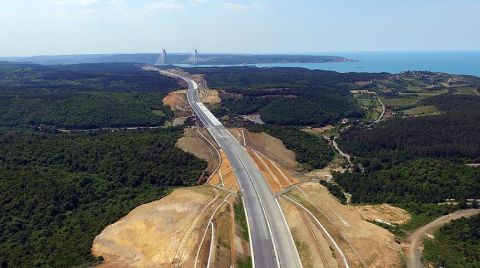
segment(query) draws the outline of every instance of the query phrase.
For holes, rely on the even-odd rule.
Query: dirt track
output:
[[[409,236],[406,240],[403,246],[404,246],[407,252],[408,263],[408,267],[413,268],[420,268],[424,267],[422,260],[422,252],[423,240],[427,234],[431,234],[437,229],[453,220],[463,217],[470,217],[480,213],[480,209],[468,209],[466,210],[456,211],[456,212],[443,216],[429,223],[418,229]]]
[[[286,149],[286,148],[282,141],[265,133],[253,133],[243,129],[231,129],[232,133],[237,137],[243,145],[243,138],[247,146],[261,153],[273,161],[279,164],[283,168],[289,171],[293,171],[298,170],[300,165],[295,159],[295,154],[293,151]]]
[[[366,221],[362,220],[355,207],[340,204],[337,199],[330,194],[326,188],[317,183],[311,182],[306,182],[293,187],[288,196],[305,206],[317,218],[330,234],[346,256],[350,267],[401,267],[401,248],[394,240],[394,235],[382,228]],[[308,245],[311,254],[317,254],[313,244]],[[307,228],[301,228],[296,231],[307,232]],[[323,251],[324,255],[331,254],[331,250]],[[302,239],[300,234],[296,239]],[[316,258],[323,259],[322,255]]]

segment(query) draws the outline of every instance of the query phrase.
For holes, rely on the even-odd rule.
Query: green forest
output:
[[[0,63],[0,126],[49,126],[74,129],[83,128],[145,126],[157,126],[162,125],[173,116],[169,109],[162,105],[162,99],[170,91],[179,87],[178,82],[174,79],[162,76],[155,72],[142,71],[141,67],[134,64],[87,64],[51,66]]]
[[[56,93],[63,94],[67,93],[94,92],[166,92],[179,87],[178,83],[175,79],[159,75],[157,72],[149,72],[141,70],[141,65],[125,63],[80,64],[72,65],[44,65],[5,63],[0,63],[0,94],[13,96],[33,94],[49,94]]]
[[[114,222],[137,206],[160,198],[167,194],[172,187],[194,185],[207,164],[175,147],[176,140],[183,134],[183,129],[175,128],[126,132],[126,131],[62,134],[39,132],[13,128],[9,129],[0,128],[0,193],[0,259],[3,267],[70,267],[94,262],[90,249],[94,238],[106,226]]]
[[[386,74],[342,74],[334,72],[296,68],[263,68],[241,67],[231,67],[229,68],[193,68],[188,71],[204,74],[210,87],[223,90],[221,106],[214,109],[216,116],[231,115],[241,115],[255,113],[259,113],[263,121],[269,124],[292,126],[336,124],[343,117],[361,118],[364,114],[349,92],[350,87],[349,83],[362,79],[384,77]]]
[[[470,167],[460,164],[456,164],[451,161],[442,159],[418,158],[375,171],[369,170],[364,172],[342,173],[338,173],[334,174],[335,181],[347,191],[352,194],[352,203],[406,203],[410,202],[425,203],[436,203],[443,202],[447,199],[465,200],[468,198],[478,198],[480,191],[480,169]]]
[[[57,95],[40,96],[23,98],[22,97],[0,98],[0,126],[53,126],[61,128],[76,129],[85,129],[105,127],[153,126],[158,126],[162,125],[173,116],[169,108],[162,105],[163,94],[159,93],[79,93],[81,94]]]
[[[410,202],[425,203],[438,203],[452,198],[463,204],[467,198],[480,198],[480,169],[464,165],[468,163],[475,163],[480,161],[480,127],[480,113],[480,97],[472,96],[467,96],[445,95],[447,96],[436,96],[426,100],[444,112],[440,115],[389,120],[372,128],[358,127],[342,133],[340,141],[341,148],[355,156],[354,161],[355,167],[353,172],[342,174],[338,173],[334,174],[335,181],[348,192],[352,194],[352,202],[359,203],[406,203]]]
[[[462,267],[469,268],[480,267],[480,215],[469,218],[462,218],[455,220],[444,226],[434,233],[434,240],[426,239],[424,242],[424,257],[428,263],[432,264],[436,267]]]

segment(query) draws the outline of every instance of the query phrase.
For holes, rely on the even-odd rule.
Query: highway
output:
[[[226,154],[233,168],[239,184],[244,202],[250,234],[250,240],[252,259],[254,266],[259,268],[270,267],[277,267],[294,268],[302,266],[296,247],[282,211],[276,199],[272,193],[259,169],[243,147],[237,140],[207,108],[203,105],[198,96],[198,84],[190,78],[169,72],[157,69],[162,74],[177,77],[188,83],[188,87],[187,98],[190,105],[203,124]]]

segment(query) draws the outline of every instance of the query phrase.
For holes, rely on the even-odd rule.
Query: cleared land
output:
[[[137,207],[122,219],[103,230],[101,234],[96,237],[92,247],[93,255],[105,257],[104,267],[168,267],[175,263],[187,267],[191,267],[195,254],[196,245],[201,238],[202,230],[197,224],[205,220],[209,207],[219,199],[220,194],[211,187],[202,187],[188,188],[176,190],[163,199]]]
[[[284,212],[288,224],[290,228],[296,244],[304,268],[313,267],[338,267],[339,265],[338,260],[334,254],[328,240],[325,236],[319,229],[314,222],[306,213],[282,198],[280,204]]]
[[[299,181],[293,177],[290,173],[283,169],[276,163],[268,158],[264,155],[257,151],[247,148],[247,151],[252,159],[253,159],[260,170],[270,188],[273,193],[277,193],[295,184],[299,183]]]
[[[399,225],[407,223],[411,218],[409,213],[403,209],[387,204],[383,204],[379,205],[375,205],[355,206],[359,214],[364,220],[371,221],[379,221],[386,222],[390,224],[394,224]]]
[[[333,130],[335,127],[332,125],[327,125],[327,126],[319,128],[320,127],[316,127],[304,128],[301,130],[304,131],[310,134],[318,135],[322,135],[329,131]]]
[[[104,229],[101,234],[96,237],[92,249],[94,256],[103,256],[105,260],[101,267],[196,267],[206,267],[208,262],[214,267],[227,267],[236,263],[238,259],[248,259],[250,250],[248,244],[241,232],[242,228],[234,218],[241,216],[232,208],[237,195],[207,185],[176,190],[163,199],[137,207],[122,219]]]
[[[177,140],[176,146],[187,152],[191,153],[197,157],[204,160],[208,162],[208,166],[206,170],[208,174],[212,174],[219,165],[220,161],[221,161],[218,148],[214,144],[213,139],[211,139],[208,133],[205,129],[191,128],[185,128],[183,137]]]
[[[338,245],[345,255],[350,267],[401,267],[401,251],[400,247],[394,240],[394,235],[382,228],[373,224],[363,220],[354,207],[341,205],[320,183],[307,182],[294,187],[287,195],[307,208],[320,222]],[[305,242],[311,255],[315,254],[314,244],[309,244]],[[298,240],[302,240],[301,236],[297,236],[294,231],[294,238]],[[337,260],[340,260],[337,253],[336,252]],[[330,254],[328,252],[323,252],[325,255]],[[331,244],[330,249],[335,249]],[[318,256],[315,258],[322,258],[322,256]],[[303,262],[308,262],[308,259]]]
[[[213,174],[209,178],[209,183],[202,186],[178,189],[163,199],[137,207],[122,219],[104,229],[101,234],[96,237],[91,250],[95,256],[103,256],[105,261],[100,267],[194,267],[195,263],[200,267],[205,267],[209,261],[213,267],[227,267],[241,261],[248,262],[250,252],[248,242],[243,234],[244,227],[237,221],[236,217],[242,218],[243,210],[238,211],[233,208],[238,187],[234,173],[223,151],[217,149],[203,130],[199,129],[185,129],[184,137],[178,139],[177,146],[209,162],[209,169]]]
[[[188,105],[186,97],[186,90],[180,90],[174,91],[169,93],[168,95],[163,98],[163,105],[169,106],[171,110],[174,114],[174,117],[172,122],[173,126],[184,125],[186,119],[193,114],[191,109]]]
[[[283,168],[287,169],[289,171],[294,171],[298,169],[300,165],[295,159],[295,154],[293,151],[286,149],[284,144],[281,140],[271,136],[265,133],[254,133],[244,129],[231,129],[232,134],[243,144],[244,143],[250,148],[264,155],[268,158],[277,163]]]
[[[439,110],[434,106],[429,106],[418,106],[410,109],[404,110],[401,112],[406,116],[421,116],[437,114],[439,113]]]
[[[199,97],[202,102],[207,105],[213,105],[221,103],[221,98],[220,100],[219,92],[215,90],[206,89],[203,89],[199,90]]]
[[[245,145],[247,152],[259,168],[267,183],[273,193],[277,193],[300,182],[295,177],[280,164],[270,159],[267,155],[274,157],[283,163],[283,165],[296,167],[295,162],[295,154],[291,151],[286,149],[281,141],[265,133],[251,133],[244,129],[230,129],[231,133],[235,136],[240,143]],[[249,144],[255,144],[260,150],[255,149]],[[272,154],[273,150],[276,154]]]
[[[229,162],[227,157],[223,150],[220,150],[221,160],[221,164],[219,168],[213,173],[209,180],[209,184],[218,186],[228,190],[236,192],[239,188],[234,172],[233,168]]]

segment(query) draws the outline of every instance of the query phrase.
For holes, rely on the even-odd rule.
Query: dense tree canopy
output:
[[[238,115],[254,113],[259,113],[261,117],[266,123],[282,125],[323,125],[335,123],[344,117],[362,117],[363,113],[350,94],[348,83],[364,79],[385,76],[385,74],[342,74],[334,72],[293,68],[240,68],[200,68],[188,69],[191,71],[205,74],[206,79],[211,87],[222,89],[227,93],[221,95],[223,102],[221,108],[215,110],[218,115],[228,114],[233,115]]]
[[[425,240],[424,253],[425,259],[436,267],[480,267],[480,214],[469,219],[463,218],[455,220],[439,229],[434,235],[435,240]]]
[[[471,161],[480,160],[480,120],[480,97],[472,96],[463,96],[447,95],[443,97],[435,97],[428,99],[428,103],[433,103],[446,112],[445,114],[423,117],[392,120],[383,123],[371,129],[358,128],[345,132],[342,136],[342,147],[357,156],[371,156],[382,150],[404,150],[419,156],[458,158],[467,158]]]
[[[336,182],[344,188],[347,192],[352,193],[352,202],[357,203],[405,203],[409,202],[426,203],[432,203],[443,202],[447,199],[463,200],[469,198],[478,198],[480,194],[480,169],[470,167],[460,164],[456,164],[448,160],[441,160],[425,158],[421,158],[412,160],[388,168],[384,168],[377,171],[356,172],[350,173],[336,173],[334,177]]]
[[[74,129],[81,128],[117,127],[140,126],[156,126],[163,125],[166,121],[172,117],[172,113],[168,107],[162,105],[163,94],[159,93],[82,93],[80,94],[56,95],[29,97],[27,98],[0,98],[0,126],[39,126],[43,125]]]
[[[445,97],[433,97],[427,101],[435,104],[446,113],[441,115],[391,120],[370,128],[355,128],[345,132],[341,136],[340,145],[342,149],[356,156],[354,162],[362,168],[351,173],[335,174],[334,178],[343,188],[352,194],[352,201],[374,203],[382,202],[401,203],[407,202],[434,203],[453,198],[459,201],[469,198],[480,198],[480,169],[468,166],[464,164],[480,161],[480,112],[480,98],[448,95]]]
[[[178,82],[174,79],[162,76],[155,72],[149,72],[142,70],[140,66],[133,64],[88,64],[53,66],[47,66],[24,64],[12,64],[2,63],[0,67],[0,126],[32,126],[49,125],[65,128],[87,128],[161,125],[172,117],[170,110],[162,105],[162,99],[168,91],[179,87]]]
[[[106,225],[111,224],[136,206],[163,197],[171,187],[191,185],[196,183],[206,163],[175,147],[176,140],[183,134],[182,129],[172,129],[130,132],[126,131],[71,134],[52,134],[29,131],[22,129],[0,129],[0,231],[0,261],[8,267],[68,267],[93,262],[90,250],[94,238]]]

